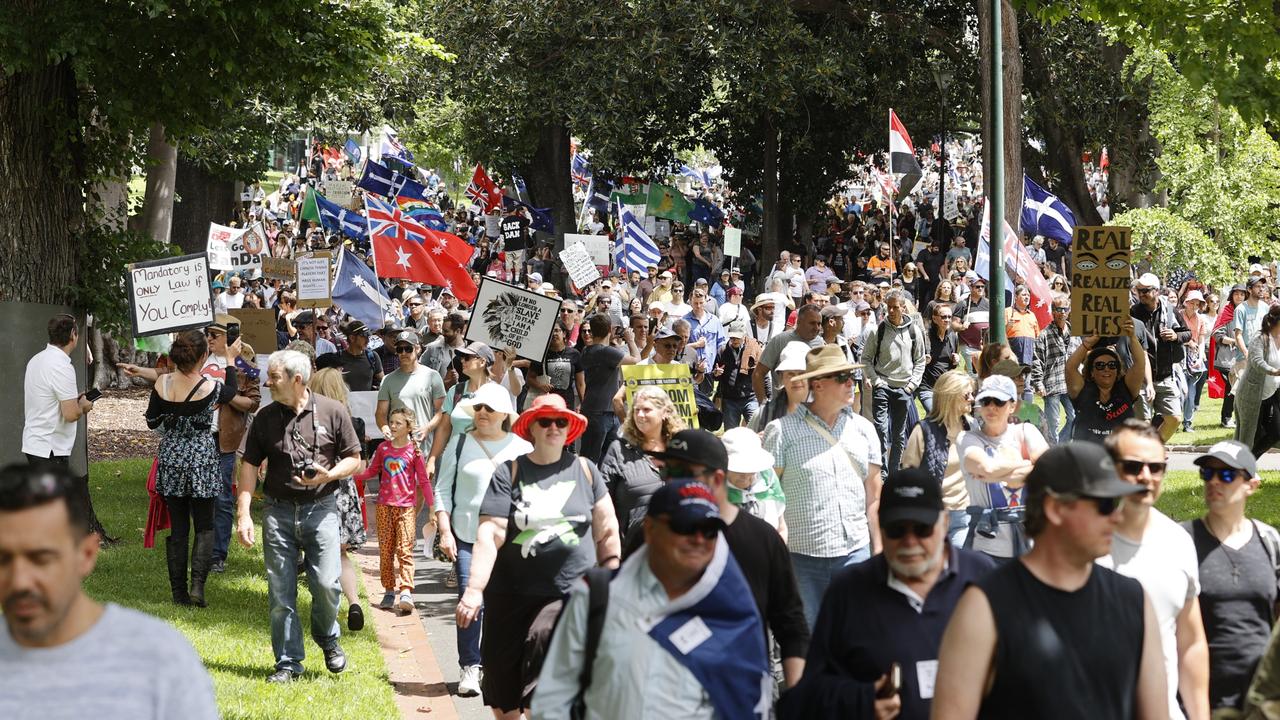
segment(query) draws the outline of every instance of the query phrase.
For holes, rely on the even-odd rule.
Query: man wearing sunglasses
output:
[[[946,535],[949,520],[938,480],[920,468],[908,468],[889,476],[882,489],[879,513],[883,552],[837,577],[825,595],[809,651],[804,680],[785,697],[779,709],[781,718],[867,718],[866,708],[873,706],[877,717],[886,717],[895,706],[903,720],[924,720],[929,717],[939,646],[947,623],[964,589],[995,567],[995,561],[984,554],[951,546]],[[899,688],[890,687],[890,667],[895,663],[901,668]],[[916,628],[912,633],[901,632],[906,627]]]
[[[1152,273],[1144,273],[1133,283],[1138,301],[1131,306],[1130,314],[1138,328],[1139,336],[1147,353],[1154,391],[1154,400],[1150,400],[1150,395],[1143,394],[1150,401],[1141,403],[1148,406],[1145,415],[1161,432],[1165,441],[1181,428],[1183,399],[1186,391],[1174,370],[1185,358],[1184,344],[1190,341],[1191,333],[1183,318],[1170,303],[1160,297],[1160,279]]]
[[[996,568],[963,592],[941,641],[932,716],[936,720],[971,720],[976,717],[1077,718],[1167,720],[1170,716],[1157,619],[1140,583],[1094,563],[1111,551],[1114,532],[1125,500],[1144,491],[1140,485],[1122,480],[1105,449],[1093,443],[1072,442],[1052,448],[1042,455],[1026,479],[1026,530],[1035,541],[1031,551]]]
[[[1160,495],[1166,467],[1166,452],[1159,431],[1143,421],[1131,418],[1120,424],[1103,443],[1116,465],[1120,479],[1141,486],[1142,492],[1129,498],[1121,510],[1109,554],[1098,558],[1098,564],[1141,582],[1155,613],[1163,647],[1170,717],[1179,720],[1184,717],[1178,709],[1179,696],[1190,720],[1208,720],[1209,653],[1198,598],[1200,587],[1196,549],[1190,535],[1153,506]]]

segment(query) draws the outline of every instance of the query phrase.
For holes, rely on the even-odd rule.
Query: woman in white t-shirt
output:
[[[980,427],[961,434],[958,443],[962,471],[970,501],[969,511],[971,518],[967,547],[1001,558],[1015,558],[1027,549],[1022,523],[1025,501],[1023,494],[1025,480],[1036,460],[1049,446],[1033,424],[1009,422],[1016,412],[1018,393],[1014,380],[1002,375],[993,375],[984,379],[976,397]]]

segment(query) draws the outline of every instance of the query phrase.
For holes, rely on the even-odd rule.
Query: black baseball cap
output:
[[[726,527],[720,515],[718,502],[708,486],[696,480],[690,479],[681,479],[664,484],[651,496],[647,510],[648,517],[667,516],[667,521],[674,531],[683,533],[701,526],[716,525],[722,530]]]
[[[293,318],[292,323],[295,327],[302,327],[313,324],[316,319],[315,312],[308,310],[306,310],[299,313]]]
[[[1053,493],[1096,498],[1116,498],[1148,492],[1145,486],[1119,479],[1113,460],[1101,444],[1087,442],[1071,442],[1051,448],[1041,455],[1026,479],[1028,489],[1045,489]]]
[[[708,468],[727,471],[728,463],[728,454],[721,440],[711,433],[700,429],[686,429],[675,433],[667,443],[664,451],[648,454],[663,460],[670,460],[688,464],[702,465]]]
[[[882,487],[879,506],[879,521],[882,528],[892,523],[905,520],[931,525],[937,522],[941,513],[945,508],[942,498],[940,481],[921,468],[903,468],[887,477]]]

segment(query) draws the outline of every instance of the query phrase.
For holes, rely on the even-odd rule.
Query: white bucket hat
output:
[[[510,392],[498,383],[488,382],[483,385],[469,398],[462,401],[459,405],[468,416],[474,417],[475,412],[474,405],[486,405],[497,413],[507,415],[513,424],[519,415],[514,408]]]
[[[738,427],[724,432],[721,440],[728,454],[728,468],[729,472],[748,473],[757,473],[774,466],[775,460],[774,455],[763,448],[759,435],[747,427]]]
[[[799,341],[790,341],[781,351],[778,367],[774,370],[778,372],[789,371],[807,371],[807,366],[806,356],[811,348],[807,343]]]

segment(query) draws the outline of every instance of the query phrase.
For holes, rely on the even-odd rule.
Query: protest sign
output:
[[[689,366],[684,364],[653,364],[649,365],[624,365],[620,367],[626,394],[627,407],[633,406],[635,393],[644,387],[651,386],[659,387],[667,393],[688,427],[698,428],[697,405]]]
[[[261,273],[263,277],[270,279],[278,279],[288,281],[293,281],[296,276],[296,266],[294,260],[287,258],[280,258],[265,256],[262,259],[262,268]]]
[[[590,253],[582,243],[577,243],[567,246],[559,255],[574,285],[581,289],[587,287],[593,282],[601,277],[600,273]]]
[[[365,439],[380,439],[384,437],[376,421],[376,410],[378,391],[356,391],[348,393],[348,405],[352,418],[364,418],[365,432]]]
[[[603,235],[579,234],[566,234],[565,235],[565,248],[580,242],[590,254],[594,265],[608,267],[611,265],[608,237]]]
[[[330,265],[330,254],[326,251],[319,251],[296,259],[297,287],[297,306],[301,308],[318,308],[327,307],[332,304],[330,297],[331,282]]]
[[[240,321],[240,336],[245,342],[254,348],[255,352],[268,354],[276,349],[277,343],[275,310],[268,308],[244,308],[231,309],[227,312]]]
[[[741,257],[741,242],[742,232],[741,228],[725,227],[723,236],[724,242],[724,253],[726,256]]]
[[[1071,326],[1073,334],[1082,337],[1097,335],[1105,337],[1121,335],[1120,322],[1129,316],[1130,301],[1131,229],[1126,227],[1108,226],[1078,226],[1074,228],[1071,276]]]
[[[661,218],[656,221],[656,230],[652,237],[654,239],[662,239],[671,237],[671,221],[668,219],[663,219]]]
[[[206,251],[209,267],[218,270],[241,270],[261,268],[263,255],[267,247],[265,235],[258,223],[245,230],[210,223],[207,239]]]
[[[958,203],[958,194],[953,190],[948,189],[944,195],[943,210],[943,217],[948,221],[952,221],[958,218],[960,214]]]
[[[520,357],[539,362],[544,358],[553,327],[559,316],[561,300],[485,277],[481,281],[465,340],[485,342],[496,351],[512,347]]]
[[[351,209],[354,184],[350,181],[336,180],[328,180],[323,183],[324,194],[326,199],[337,204],[346,209]]]
[[[208,278],[208,259],[204,253],[134,263],[127,266],[126,286],[132,305],[131,314],[132,332],[136,338],[206,326],[214,321],[212,290]]]

